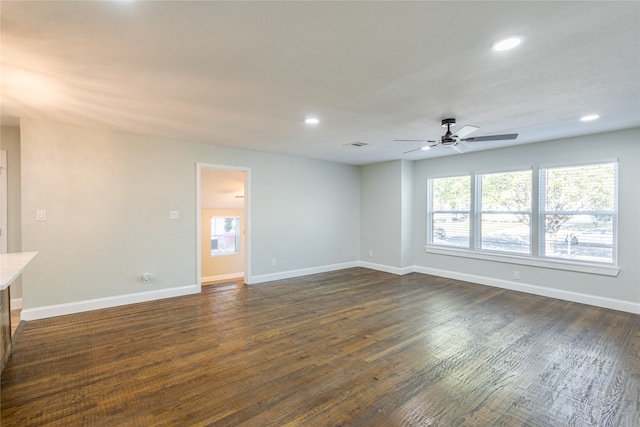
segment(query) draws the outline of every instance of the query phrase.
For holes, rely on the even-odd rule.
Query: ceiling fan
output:
[[[456,118],[448,118],[442,120],[442,126],[447,128],[447,132],[442,136],[440,140],[405,140],[399,139],[393,141],[402,142],[427,142],[428,144],[422,147],[404,152],[403,154],[405,154],[420,150],[425,150],[440,145],[450,147],[461,153],[466,151],[463,145],[459,144],[462,142],[476,142],[500,140],[508,140],[517,139],[518,133],[512,134],[492,135],[476,137],[465,137],[480,129],[476,126],[466,125],[461,128],[458,132],[454,133],[451,132],[451,127],[456,125]]]

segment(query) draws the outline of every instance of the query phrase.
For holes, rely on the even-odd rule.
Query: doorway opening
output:
[[[200,285],[227,282],[247,282],[250,275],[250,241],[249,237],[250,219],[250,200],[249,196],[250,170],[246,168],[198,163],[197,167],[198,221],[197,219],[198,263],[197,271]]]

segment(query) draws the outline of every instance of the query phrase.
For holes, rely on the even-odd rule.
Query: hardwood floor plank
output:
[[[179,426],[325,426],[440,426],[519,426],[589,425],[637,426],[640,413],[640,316],[415,273],[402,276],[357,268],[247,287],[237,282],[207,286],[200,294],[24,323],[2,377],[2,426],[77,425],[126,426],[172,425]]]

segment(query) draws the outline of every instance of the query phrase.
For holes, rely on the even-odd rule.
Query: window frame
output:
[[[428,198],[428,216],[429,220],[427,226],[427,240],[428,244],[436,246],[443,246],[449,248],[464,249],[464,247],[453,245],[445,245],[434,243],[433,240],[434,225],[433,214],[467,215],[470,220],[468,241],[471,248],[473,244],[473,227],[471,219],[473,214],[473,206],[471,202],[473,199],[472,191],[474,183],[473,182],[473,174],[464,174],[462,175],[458,175],[435,177],[428,180],[427,190]],[[439,210],[432,209],[434,189],[433,188],[433,180],[439,179],[460,178],[464,177],[469,177],[470,193],[470,199],[469,208],[466,210],[461,209]]]
[[[498,168],[490,170],[474,171],[445,176],[431,176],[427,178],[427,228],[427,238],[424,248],[426,253],[454,256],[513,264],[524,265],[610,276],[617,276],[619,272],[618,261],[618,230],[619,166],[619,159],[603,159],[598,161],[571,162],[549,165],[536,165],[505,170]],[[540,199],[544,192],[541,186],[541,170],[553,168],[565,168],[604,164],[614,163],[615,207],[613,222],[613,258],[612,263],[549,257],[540,255],[540,247],[544,242],[544,237],[539,234],[545,233],[543,217],[541,213],[542,205]],[[530,236],[530,254],[526,254],[511,252],[503,252],[479,249],[480,241],[480,226],[479,222],[481,217],[479,187],[477,183],[480,175],[525,170],[530,168],[532,172]],[[460,247],[440,244],[432,242],[433,230],[433,212],[439,212],[432,209],[433,199],[433,179],[470,176],[470,211],[470,227],[469,247]]]
[[[521,168],[497,171],[475,173],[475,202],[476,206],[474,218],[474,227],[476,231],[476,235],[474,240],[475,244],[474,249],[478,251],[498,254],[502,254],[520,256],[531,256],[533,252],[533,236],[534,232],[533,225],[533,196],[534,178],[533,167]],[[519,172],[529,172],[529,178],[530,192],[529,196],[530,202],[528,211],[520,210],[514,210],[510,211],[502,210],[482,210],[483,199],[482,188],[482,176],[502,174],[517,173]],[[521,252],[491,249],[486,249],[482,247],[482,242],[483,232],[482,227],[483,223],[482,218],[483,214],[491,215],[494,214],[507,214],[511,215],[524,214],[529,215],[529,230],[528,249],[527,253]]]
[[[235,252],[214,252],[213,248],[210,249],[210,256],[213,257],[233,255],[237,255],[241,253],[241,242],[240,235],[241,231],[240,216],[232,215],[233,216],[217,215],[211,215],[210,218],[210,243],[212,247],[213,245],[214,236],[222,236],[225,234],[214,234],[214,221],[220,219],[224,220],[230,218],[234,220],[235,226]]]
[[[618,170],[619,166],[618,159],[576,164],[544,165],[539,167],[538,189],[540,189],[538,203],[538,219],[541,225],[538,229],[538,240],[540,243],[538,246],[537,254],[541,259],[560,260],[564,260],[572,262],[613,266],[617,266],[618,252],[618,224],[619,174]],[[554,212],[563,213],[574,216],[579,215],[611,215],[612,227],[612,263],[603,262],[580,260],[556,257],[545,255],[544,252],[546,242],[545,217],[549,214]],[[590,210],[578,211],[574,210],[560,211],[546,210],[546,183],[543,185],[545,178],[543,171],[551,169],[564,169],[604,165],[613,164],[613,180],[614,190],[613,211]]]

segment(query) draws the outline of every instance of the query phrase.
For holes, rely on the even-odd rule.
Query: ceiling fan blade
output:
[[[415,139],[396,139],[392,141],[399,142],[425,142],[434,143],[437,142],[433,140]]]
[[[479,127],[470,125],[465,125],[465,126],[461,128],[458,132],[454,133],[454,137],[455,136],[459,138],[463,138],[479,129]]]
[[[403,154],[406,154],[417,151],[422,150],[422,147],[415,149],[404,152]]]
[[[464,153],[468,151],[469,149],[468,147],[461,143],[459,143],[449,146],[459,153]]]
[[[474,137],[459,139],[462,141],[477,142],[482,141],[505,140],[509,140],[516,139],[518,135],[517,133],[515,134],[492,135],[486,136]]]

